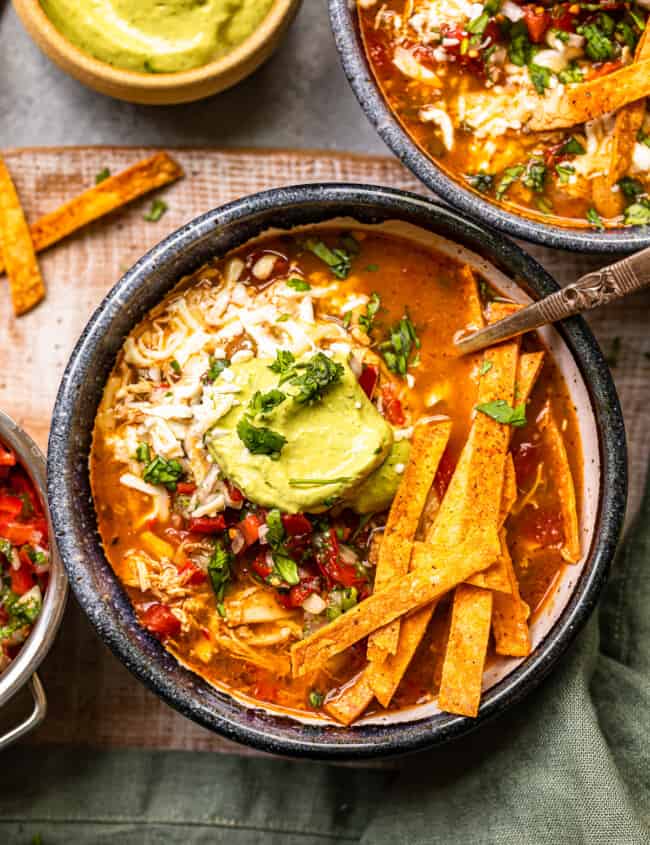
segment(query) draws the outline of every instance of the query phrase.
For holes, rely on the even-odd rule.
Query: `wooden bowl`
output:
[[[302,0],[277,0],[264,20],[250,36],[226,56],[197,68],[175,73],[151,74],[119,69],[87,54],[66,39],[52,23],[37,0],[12,0],[15,10],[29,34],[44,53],[61,68],[82,83],[99,92],[129,102],[154,105],[176,104],[201,99],[229,88],[253,72],[273,53],[300,6]]]

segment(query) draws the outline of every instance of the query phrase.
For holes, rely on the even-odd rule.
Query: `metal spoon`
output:
[[[478,351],[497,343],[540,327],[606,304],[650,285],[650,247],[596,271],[586,274],[577,281],[497,322],[464,337],[456,339],[455,344],[460,355]]]

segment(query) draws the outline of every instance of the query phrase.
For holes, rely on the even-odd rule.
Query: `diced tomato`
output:
[[[526,507],[519,524],[519,528],[524,536],[528,536],[543,547],[559,546],[564,540],[563,520],[561,512],[555,509]]]
[[[18,570],[11,568],[10,570],[11,586],[12,591],[18,595],[23,595],[31,589],[35,583],[33,575],[29,568],[23,564]]]
[[[0,466],[9,467],[15,466],[17,461],[15,453],[13,450],[0,444]]]
[[[576,24],[576,16],[569,11],[572,4],[568,3],[564,3],[554,7],[551,12],[551,26],[555,29],[561,30],[567,32],[574,32]]]
[[[272,563],[267,559],[267,555],[265,551],[261,551],[254,559],[251,564],[251,567],[257,575],[264,579],[271,575],[273,568]]]
[[[366,580],[358,574],[357,570],[353,565],[345,563],[341,560],[337,535],[334,528],[330,528],[316,553],[316,561],[320,570],[329,581],[348,587],[362,582]]]
[[[245,549],[254,544],[259,538],[259,528],[264,522],[263,517],[257,513],[249,513],[244,519],[237,523],[237,527],[245,540]]]
[[[7,514],[11,517],[17,517],[21,514],[23,507],[23,500],[15,496],[4,494],[0,494],[0,512]]]
[[[244,497],[240,490],[231,483],[230,481],[226,480],[225,482],[227,489],[228,493],[228,497],[235,507],[244,501]]]
[[[445,448],[434,479],[434,488],[440,500],[442,500],[445,494],[455,470],[456,465],[450,454],[449,450]]]
[[[196,484],[188,482],[177,482],[177,492],[182,495],[189,495],[193,494],[196,490]]]
[[[592,65],[585,76],[585,80],[592,80],[609,74],[620,69],[622,66],[622,60],[616,60],[609,62],[604,62],[598,66]]]
[[[154,604],[149,606],[142,615],[141,620],[143,626],[159,639],[178,636],[181,629],[181,624],[179,620],[168,607],[162,604]]]
[[[516,477],[518,486],[522,488],[527,488],[533,482],[539,461],[539,455],[541,446],[540,442],[534,443],[525,441],[518,444],[512,451]]]
[[[191,518],[189,521],[189,530],[196,533],[208,535],[215,534],[225,530],[226,524],[224,516],[220,514],[214,517],[207,517]]]
[[[378,367],[371,365],[364,365],[358,380],[361,387],[369,399],[372,399],[379,377],[379,371]]]
[[[281,594],[280,599],[281,603],[288,608],[296,608],[302,606],[303,602],[312,594],[320,592],[321,586],[320,578],[317,576],[308,576],[299,583],[291,588],[288,593]]]
[[[185,583],[192,585],[198,585],[204,583],[207,579],[207,573],[190,560],[188,559],[181,564],[178,568],[180,574],[190,573]]]
[[[21,523],[0,519],[0,535],[15,545],[22,545],[30,543],[44,543],[47,529],[41,530],[37,522]]]
[[[313,530],[312,522],[303,514],[284,514],[281,516],[284,529],[287,535],[292,536],[307,534],[310,534]]]
[[[524,18],[528,31],[530,39],[533,43],[538,44],[543,42],[545,34],[551,23],[551,13],[542,7],[531,4],[523,7]]]
[[[11,476],[10,486],[14,494],[27,496],[32,507],[34,514],[43,514],[41,502],[30,479],[21,471],[14,471]]]
[[[405,422],[405,417],[401,401],[396,397],[394,387],[388,383],[382,390],[382,400],[383,414],[388,421],[393,425],[402,426]]]

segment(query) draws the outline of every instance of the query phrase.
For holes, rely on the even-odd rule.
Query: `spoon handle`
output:
[[[497,322],[469,335],[456,340],[456,347],[460,354],[475,352],[494,344],[542,326],[606,304],[650,285],[650,247],[596,271],[590,272],[573,283]]]

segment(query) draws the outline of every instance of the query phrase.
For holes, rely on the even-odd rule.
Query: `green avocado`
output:
[[[402,475],[396,471],[396,467],[406,465],[409,459],[410,449],[410,443],[407,439],[394,442],[387,458],[368,478],[351,493],[348,503],[353,510],[360,514],[365,514],[381,512],[389,508],[397,491]]]
[[[41,6],[56,28],[72,43],[88,54],[115,67],[138,72],[169,73],[183,71],[204,65],[227,54],[252,34],[268,14],[275,0],[128,0],[40,0]]]
[[[276,507],[287,513],[322,511],[341,498],[346,498],[384,462],[393,444],[393,429],[367,398],[346,361],[334,359],[344,367],[341,380],[327,389],[321,399],[311,404],[299,404],[290,396],[298,390],[288,382],[279,386],[279,375],[269,369],[270,360],[253,359],[229,367],[228,382],[221,375],[214,385],[240,388],[235,395],[239,403],[205,436],[209,451],[224,473],[251,501],[264,507]],[[277,388],[288,397],[263,416],[249,419],[254,426],[268,428],[285,438],[286,442],[276,459],[265,454],[252,454],[239,437],[236,428],[256,391],[265,392]]]

